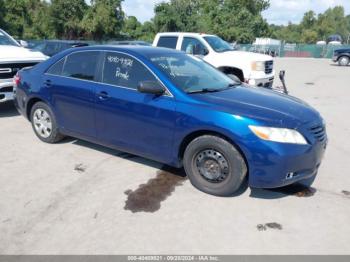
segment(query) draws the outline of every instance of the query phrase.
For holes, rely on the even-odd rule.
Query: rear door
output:
[[[180,38],[177,36],[160,36],[158,41],[157,43],[157,47],[163,47],[167,48],[176,49],[178,40]]]
[[[159,161],[166,162],[170,159],[176,114],[175,109],[175,100],[170,93],[159,96],[141,93],[137,91],[138,82],[147,80],[154,81],[159,81],[147,67],[137,59],[124,53],[116,52],[106,52],[103,63],[103,69],[101,82],[96,89],[96,121],[97,135],[99,140],[108,145],[112,145],[125,151],[145,156]]]
[[[92,137],[96,137],[95,121],[94,114],[95,87],[97,79],[98,65],[100,55],[100,51],[78,51],[68,55],[59,61],[48,70],[44,78],[44,85],[48,89],[51,96],[51,101],[58,121],[60,126],[69,132],[74,133],[80,136]]]

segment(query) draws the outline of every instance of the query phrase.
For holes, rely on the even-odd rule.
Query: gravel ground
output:
[[[91,144],[80,140],[68,139],[59,144],[53,145],[44,144],[36,138],[29,123],[17,113],[11,104],[0,104],[0,254],[350,254],[350,182],[349,167],[350,141],[345,138],[350,132],[350,68],[334,66],[329,60],[318,59],[276,59],[276,67],[287,71],[286,79],[291,94],[301,98],[319,110],[326,120],[330,142],[321,169],[312,190],[290,187],[280,190],[245,189],[237,197],[223,198],[215,197],[199,192],[183,177],[173,175],[174,170],[165,169],[158,163]]]

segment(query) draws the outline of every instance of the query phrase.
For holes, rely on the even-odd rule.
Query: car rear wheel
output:
[[[338,63],[340,66],[346,66],[348,65],[350,61],[349,57],[345,56],[343,56],[339,58]]]
[[[54,115],[52,111],[46,104],[42,102],[37,102],[32,108],[30,117],[33,129],[38,138],[44,142],[49,143],[55,143],[63,139],[63,135],[59,133],[57,124]]]
[[[219,137],[210,135],[204,135],[193,140],[187,147],[184,154],[184,167],[190,181],[197,189],[210,194],[218,196],[229,196],[234,194],[241,186],[247,173],[247,168],[243,157],[239,151],[229,142]]]

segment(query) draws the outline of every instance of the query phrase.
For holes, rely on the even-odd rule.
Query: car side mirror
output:
[[[137,90],[141,93],[151,94],[160,96],[161,95],[165,93],[165,88],[157,81],[140,81],[138,85]]]
[[[19,43],[22,47],[27,48],[28,46],[28,42],[23,40],[20,40]]]

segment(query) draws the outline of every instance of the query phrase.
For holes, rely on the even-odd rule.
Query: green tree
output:
[[[4,0],[0,0],[0,28],[4,28],[4,30],[6,25],[4,21],[5,11],[5,7]]]
[[[122,10],[121,5],[122,0],[91,0],[91,6],[85,15],[83,19],[81,24],[88,38],[92,38],[96,40],[100,40],[118,37],[122,28],[124,20],[124,14]]]
[[[126,36],[127,38],[132,39],[137,39],[142,36],[143,32],[142,31],[142,25],[137,19],[135,16],[129,16],[124,20],[123,32]]]
[[[304,43],[315,44],[319,40],[326,40],[330,35],[335,34],[340,34],[346,42],[350,32],[350,18],[345,16],[344,8],[341,6],[337,6],[333,8],[330,8],[323,13],[316,15],[313,11],[309,11],[305,13],[303,18],[300,24],[291,24],[291,23],[287,26],[282,26],[278,27],[274,26],[270,26],[271,34],[273,37],[284,40],[287,42],[296,43]]]
[[[216,34],[224,38],[229,41],[249,42],[253,41],[256,36],[267,36],[269,33],[269,28],[267,22],[261,17],[261,12],[269,7],[269,1],[263,0],[174,0],[169,2],[160,4],[155,7],[155,13],[154,22],[156,31],[185,31],[204,32]]]
[[[48,16],[50,17],[49,24],[54,36],[61,39],[72,39],[80,37],[82,32],[81,21],[83,18],[85,13],[88,9],[88,7],[84,0],[52,0],[49,8]]]
[[[155,12],[155,16],[153,20],[154,24],[155,30],[160,32],[169,31],[193,31],[197,29],[197,23],[199,8],[199,0],[172,0],[169,2],[164,2],[159,4],[155,6],[154,10]]]

